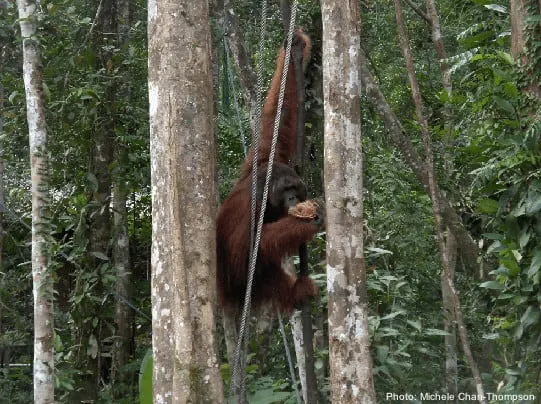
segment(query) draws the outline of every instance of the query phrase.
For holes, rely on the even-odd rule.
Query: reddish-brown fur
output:
[[[256,306],[268,302],[273,302],[284,312],[289,312],[303,299],[316,296],[319,290],[307,275],[296,279],[282,268],[282,259],[297,252],[300,245],[311,240],[320,227],[316,222],[299,219],[287,215],[287,209],[277,217],[263,224],[262,234],[253,286],[252,303]],[[253,151],[251,150],[245,162],[239,179],[231,192],[222,205],[217,220],[217,285],[221,304],[227,309],[236,309],[244,302],[248,272],[250,233],[251,176],[252,171]],[[297,102],[295,71],[291,60],[288,70],[282,116],[273,171],[273,183],[278,180],[274,174],[287,176],[302,184],[300,178],[286,166],[295,155],[296,144]],[[275,71],[263,111],[258,161],[258,173],[266,171],[272,140],[272,135],[285,54],[283,47],[277,58]],[[299,29],[296,38],[305,44],[303,53],[304,61],[308,60],[311,46],[309,38]],[[269,198],[275,197],[269,189]]]

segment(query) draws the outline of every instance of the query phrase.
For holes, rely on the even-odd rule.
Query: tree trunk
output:
[[[445,347],[446,391],[453,399],[446,402],[456,402],[458,395],[458,370],[456,324],[456,319],[453,301],[446,277],[449,276],[454,283],[454,278],[457,254],[457,247],[456,238],[448,227],[448,235],[445,244],[445,252],[449,264],[448,274],[442,271],[441,285],[442,291],[442,301],[444,312],[444,329],[446,333],[444,340]],[[439,17],[434,0],[426,0],[428,19],[432,32],[432,40],[439,62],[443,86],[448,96],[444,107],[445,121],[445,172],[452,173],[454,168],[452,151],[453,147],[453,113],[451,101],[452,97],[452,84],[451,77],[441,30]]]
[[[446,242],[446,252],[449,263],[449,273],[442,272],[441,280],[443,311],[444,309],[444,329],[446,333],[444,341],[445,347],[446,392],[455,399],[446,402],[456,402],[458,395],[458,372],[457,347],[456,324],[456,319],[453,300],[451,294],[447,281],[447,276],[454,280],[456,261],[456,241],[452,233],[449,233]]]
[[[116,371],[120,371],[129,361],[130,357],[130,349],[133,337],[132,328],[133,316],[130,308],[125,301],[130,299],[132,295],[131,278],[131,269],[127,220],[127,211],[126,207],[127,193],[122,179],[116,179],[113,194],[114,227],[113,252],[113,263],[117,277],[116,284],[116,296],[115,321],[117,326],[114,353],[115,362],[113,367]],[[128,380],[121,371],[119,381],[121,385],[127,384]],[[126,391],[119,391],[118,399],[125,395]]]
[[[521,65],[524,69],[527,78],[526,83],[521,90],[540,100],[541,98],[541,93],[539,65],[539,61],[541,54],[538,44],[541,37],[541,22],[539,19],[541,12],[541,1],[529,0],[510,0],[510,7],[511,39],[511,54]],[[527,21],[530,13],[534,14],[531,22]],[[528,54],[527,51],[532,52],[537,49],[536,54]],[[537,25],[532,21],[538,21]]]
[[[32,254],[31,252],[34,307],[34,351],[33,372],[34,402],[40,404],[54,404],[54,356],[53,279],[50,272],[46,239],[48,223],[47,205],[48,201],[48,157],[45,114],[39,45],[36,39],[37,3],[29,0],[18,0],[19,19],[23,41],[23,69],[26,99],[30,149],[32,200]]]
[[[239,20],[233,7],[233,1],[229,0],[224,0],[224,8],[225,12],[224,19],[226,37],[234,60],[237,67],[239,79],[243,92],[246,105],[249,107],[249,113],[252,131],[255,132],[255,126],[257,111],[257,91],[256,86],[257,82],[257,78],[254,72],[250,61],[251,59],[245,47],[243,34],[240,28]]]
[[[120,399],[130,393],[125,387],[131,383],[126,373],[119,371],[129,362],[133,333],[132,329],[133,315],[130,307],[126,304],[126,300],[131,300],[132,294],[132,283],[129,241],[126,204],[128,196],[124,172],[118,172],[114,179],[112,204],[113,212],[113,240],[112,255],[116,276],[116,306],[115,310],[116,336],[114,348],[112,372],[118,372],[120,377],[116,380],[116,374],[112,374],[113,383],[118,382],[119,387],[114,390],[116,399]],[[128,41],[130,23],[130,9],[128,0],[116,0],[116,19],[117,45],[121,50]],[[115,142],[115,160],[119,162],[119,167],[128,167],[127,151],[118,135]],[[117,73],[121,76],[122,86],[120,95],[124,101],[129,101],[129,85],[125,72],[121,70]]]
[[[302,396],[305,403],[307,402],[306,373],[306,364],[304,348],[303,329],[301,313],[299,310],[295,310],[290,319],[291,328],[297,361],[298,375],[301,385],[302,392]]]
[[[428,123],[424,114],[422,101],[418,83],[415,74],[413,59],[405,26],[403,19],[401,4],[401,0],[394,0],[398,34],[405,61],[407,71],[418,121],[420,125],[425,153],[425,163],[429,195],[431,199],[435,226],[435,231],[439,249],[443,265],[443,275],[449,291],[449,295],[452,299],[453,307],[458,327],[464,353],[468,361],[474,380],[476,388],[478,400],[482,404],[486,403],[484,389],[477,365],[473,357],[462,314],[460,303],[454,287],[454,283],[451,274],[451,264],[447,253],[443,231],[440,197],[435,175],[432,146]]]
[[[510,14],[511,36],[511,54],[517,61],[521,57],[525,47],[525,21],[528,14],[526,4],[530,0],[510,0]]]
[[[94,143],[91,156],[89,175],[92,179],[91,206],[89,210],[89,241],[88,246],[89,264],[86,271],[97,271],[97,282],[92,294],[102,300],[104,293],[102,279],[102,271],[104,266],[109,265],[108,259],[110,255],[109,246],[111,235],[110,205],[111,201],[111,183],[110,166],[113,159],[114,129],[113,107],[115,94],[112,77],[102,84],[105,88],[97,113],[98,117],[94,129]],[[75,393],[73,400],[90,401],[96,401],[99,394],[103,355],[103,339],[111,334],[102,335],[105,330],[102,306],[94,301],[87,300],[81,307],[81,323],[77,325],[78,338],[82,343],[82,351],[78,365],[84,374],[81,378],[81,390]],[[116,9],[114,0],[95,0],[94,4],[96,8],[95,27],[92,33],[93,46],[97,55],[96,64],[96,69],[102,76],[112,76],[112,53],[108,47],[114,44],[114,39],[111,34],[115,31]],[[83,322],[87,317],[97,317],[97,323]]]
[[[0,273],[4,272],[3,263],[3,252],[4,220],[4,215],[3,215],[5,203],[4,198],[4,156],[3,139],[4,135],[3,128],[4,102],[4,88],[0,79]],[[2,300],[3,277],[0,277],[0,339],[3,339],[3,308],[4,304]],[[3,67],[5,56],[4,45],[0,46],[0,78],[3,74]]]
[[[366,284],[366,272],[363,256],[363,176],[361,144],[359,71],[360,29],[359,9],[356,2],[338,3],[332,0],[322,0],[323,36],[324,115],[325,121],[324,148],[324,180],[328,220],[327,231],[327,265],[329,321],[330,378],[332,402],[374,404],[376,400],[373,382],[368,323],[368,306]]]
[[[215,323],[215,273],[216,261],[215,230],[216,205],[215,174],[215,153],[213,131],[213,105],[211,63],[211,45],[208,0],[198,1],[150,0],[148,8],[149,84],[151,144],[152,218],[153,225],[152,248],[152,304],[153,308],[154,398],[155,402],[191,402],[206,403],[223,402],[223,389],[218,365]]]

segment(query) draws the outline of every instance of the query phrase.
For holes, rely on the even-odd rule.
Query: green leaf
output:
[[[478,209],[480,213],[489,214],[495,214],[498,210],[499,206],[499,202],[492,199],[483,199],[479,201],[478,205]]]
[[[536,249],[530,266],[527,273],[529,277],[532,277],[536,275],[541,267],[541,249]]]
[[[385,363],[389,353],[389,347],[386,345],[379,345],[376,347],[377,351],[377,356],[378,360],[381,364]]]
[[[484,7],[491,10],[504,14],[506,14],[508,13],[506,8],[502,6],[495,4],[485,4]]]
[[[393,312],[381,318],[381,320],[385,320],[392,319],[399,315],[405,314],[408,313],[404,310],[400,310]]]
[[[507,64],[512,65],[513,65],[514,61],[512,56],[507,52],[499,51],[498,54],[501,60],[505,61]],[[518,89],[517,91],[517,97],[518,95]],[[515,87],[516,89],[516,86]]]
[[[91,334],[89,338],[87,350],[87,355],[94,359],[95,359],[98,353],[98,345],[97,340],[94,334]]]
[[[519,244],[521,248],[523,248],[527,245],[529,240],[531,236],[531,233],[529,232],[524,232],[520,235],[519,240]]]
[[[499,333],[495,332],[495,333],[484,334],[482,337],[483,339],[490,340],[495,340],[499,338],[500,337]]]
[[[383,255],[387,254],[390,255],[394,254],[391,251],[380,248],[374,247],[367,247],[366,250],[372,253],[374,253],[375,256]]]
[[[96,176],[92,173],[88,172],[87,175],[87,181],[88,179],[90,189],[94,192],[97,192],[98,188],[98,181]]]
[[[509,101],[497,96],[493,96],[493,99],[497,107],[501,110],[511,115],[515,115],[515,110],[513,106]]]
[[[153,395],[152,376],[153,364],[152,349],[148,349],[142,361],[139,373],[139,398],[141,404],[153,404]]]
[[[89,254],[95,257],[104,261],[109,261],[109,258],[104,253],[97,251],[93,251]]]
[[[537,214],[541,209],[541,194],[540,194],[536,192],[529,192],[527,200],[525,202],[525,214],[528,215],[532,216]]]
[[[249,395],[249,399],[248,401],[252,404],[269,404],[282,402],[290,397],[291,393],[285,392],[277,392],[272,388],[268,388],[263,390],[258,390],[254,395]]]
[[[443,330],[430,328],[425,330],[424,334],[434,336],[445,336],[449,334]]]
[[[484,233],[482,236],[487,239],[492,240],[504,240],[505,236],[503,234],[495,233]]]
[[[413,327],[414,328],[419,332],[421,332],[422,326],[420,321],[406,320],[406,323]]]
[[[496,281],[486,281],[479,285],[480,287],[489,289],[498,290],[502,290],[504,289],[504,285]]]
[[[534,306],[528,306],[520,321],[524,329],[526,329],[530,326],[538,323],[539,321],[540,314],[539,309]]]

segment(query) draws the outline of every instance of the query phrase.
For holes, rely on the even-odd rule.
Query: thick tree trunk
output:
[[[47,205],[48,201],[48,157],[45,114],[39,45],[36,39],[37,6],[35,1],[25,0],[18,0],[19,19],[23,41],[23,69],[26,99],[30,149],[32,200],[32,251],[31,256],[32,268],[34,311],[34,350],[33,373],[34,402],[40,404],[54,404],[54,353],[53,340],[54,336],[53,281],[49,267],[46,238],[48,223]]]
[[[363,258],[363,174],[361,145],[359,72],[360,28],[359,10],[356,2],[341,3],[331,0],[322,0],[323,36],[323,63],[325,119],[324,146],[325,150],[324,169],[325,191],[328,220],[327,231],[327,262],[329,323],[330,377],[332,402],[372,404],[376,402],[372,373],[368,324],[368,302],[366,286],[366,271]]]
[[[443,233],[443,222],[441,210],[440,195],[436,180],[434,167],[432,146],[428,123],[424,114],[422,101],[418,83],[415,74],[413,59],[405,26],[403,19],[401,4],[401,0],[394,0],[396,13],[397,29],[400,42],[405,61],[407,71],[418,121],[420,125],[425,153],[425,162],[426,172],[428,179],[428,190],[432,203],[432,207],[435,225],[435,230],[443,266],[443,276],[447,285],[450,297],[451,297],[456,320],[458,327],[464,353],[468,361],[474,380],[476,388],[478,400],[482,404],[486,403],[484,389],[477,365],[473,357],[469,341],[462,314],[460,302],[456,293],[451,272],[451,265],[446,249],[445,241]]]
[[[213,133],[213,105],[211,63],[211,45],[208,1],[150,0],[148,7],[149,81],[151,145],[152,216],[153,228],[152,253],[152,304],[153,308],[154,398],[155,402],[223,402],[223,388],[218,366],[215,324],[215,273],[216,261],[215,230],[216,203],[215,176],[215,151]]]
[[[525,34],[524,30],[525,26],[525,21],[528,14],[526,4],[531,0],[510,0],[510,13],[511,35],[511,54],[517,61],[521,57],[525,47]]]

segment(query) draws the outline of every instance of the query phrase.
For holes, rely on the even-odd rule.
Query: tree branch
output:
[[[418,15],[430,25],[432,24],[432,21],[428,15],[418,6],[411,0],[404,0]]]

